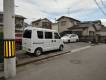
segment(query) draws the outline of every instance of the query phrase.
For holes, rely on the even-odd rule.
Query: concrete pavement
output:
[[[91,48],[71,54],[71,53],[69,54],[58,56],[54,58],[47,60],[36,63],[32,63],[32,64],[17,68],[17,76],[15,78],[11,79],[8,80],[106,80],[106,54],[105,49],[106,51],[106,46],[105,44],[101,44],[103,45],[93,46]]]

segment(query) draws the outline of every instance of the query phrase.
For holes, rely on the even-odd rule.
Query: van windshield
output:
[[[25,30],[23,34],[23,38],[31,38],[31,35],[32,31],[30,30]]]

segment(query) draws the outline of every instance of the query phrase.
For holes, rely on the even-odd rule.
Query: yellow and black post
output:
[[[4,58],[12,58],[16,56],[15,51],[15,40],[14,39],[12,40],[13,39],[9,40],[11,39],[8,39],[4,40]]]

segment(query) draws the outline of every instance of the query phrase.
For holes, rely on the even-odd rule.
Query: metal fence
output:
[[[106,36],[99,36],[98,39],[98,41],[102,43],[106,43]]]
[[[80,36],[79,39],[79,41],[83,42],[87,42],[91,41],[91,42],[95,40],[96,37],[98,39],[96,41],[100,43],[106,43],[106,36],[95,36],[97,37],[91,36]]]
[[[79,36],[79,41],[84,42],[93,41],[94,37],[92,36]]]

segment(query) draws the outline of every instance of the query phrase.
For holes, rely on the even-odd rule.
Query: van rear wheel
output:
[[[68,40],[68,44],[69,43],[72,41]]]
[[[40,56],[42,53],[42,49],[39,48],[35,50],[34,55],[36,56]]]

